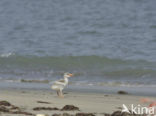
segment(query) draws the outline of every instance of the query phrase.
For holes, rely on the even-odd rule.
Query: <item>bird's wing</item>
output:
[[[61,79],[62,80],[55,81],[53,84],[65,85],[65,80]]]
[[[65,80],[61,79],[57,81],[60,82],[65,83]]]

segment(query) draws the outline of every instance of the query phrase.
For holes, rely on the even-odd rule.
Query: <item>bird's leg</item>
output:
[[[58,91],[60,92],[60,97],[63,98],[64,98],[64,96],[62,90]]]
[[[59,93],[58,89],[57,91],[57,95],[60,96]]]

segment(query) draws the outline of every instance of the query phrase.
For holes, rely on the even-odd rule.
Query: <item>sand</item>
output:
[[[81,92],[69,92],[65,94],[65,98],[62,99],[57,97],[55,92],[54,91],[44,90],[39,90],[21,89],[0,89],[0,101],[4,100],[9,102],[14,105],[19,107],[23,110],[21,111],[30,112],[34,114],[47,114],[50,116],[55,113],[61,113],[61,114],[66,112],[72,114],[74,114],[78,112],[90,113],[94,113],[98,116],[103,115],[103,113],[111,113],[122,108],[122,104],[129,106],[132,104],[136,105],[140,104],[141,106],[145,106],[149,105],[147,104],[140,103],[140,99],[143,98],[145,98],[145,96],[123,95],[115,94],[93,93]],[[73,105],[79,107],[80,111],[36,111],[32,110],[33,108],[38,107],[56,107],[60,109],[66,105]],[[3,116],[23,116],[25,115],[19,114],[15,114],[1,113],[0,115]],[[156,97],[147,97],[154,100],[156,100]],[[49,102],[47,103],[39,103],[36,101],[45,102]]]

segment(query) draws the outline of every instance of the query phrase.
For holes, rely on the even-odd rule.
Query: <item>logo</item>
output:
[[[133,104],[130,105],[130,111],[128,108],[125,104],[121,105],[123,106],[122,111],[123,112],[125,112],[135,114],[145,114],[149,115],[156,116],[156,108],[154,107],[143,107],[139,104],[136,106]]]
[[[125,104],[123,104],[123,107],[122,112],[125,112],[130,113],[130,112]]]

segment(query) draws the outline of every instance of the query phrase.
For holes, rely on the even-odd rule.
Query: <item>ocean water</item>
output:
[[[25,82],[31,80],[41,80],[38,82],[47,82],[51,83],[51,81],[61,78],[64,72],[72,72],[76,75],[71,80],[71,84],[76,85],[83,84],[103,86],[107,85],[114,86],[149,86],[156,87],[156,13],[155,0],[1,0],[0,3],[0,80],[10,82]]]

